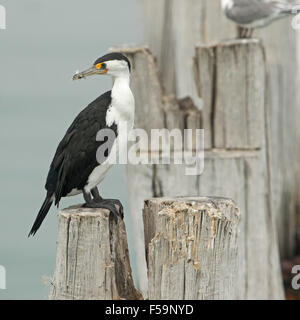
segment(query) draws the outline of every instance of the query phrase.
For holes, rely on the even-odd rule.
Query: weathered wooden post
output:
[[[209,148],[206,153],[205,169],[199,180],[199,194],[217,194],[234,199],[242,212],[242,227],[239,270],[239,298],[254,299],[278,299],[283,297],[279,257],[278,240],[276,234],[275,217],[272,210],[270,166],[269,160],[266,109],[266,81],[265,52],[261,42],[256,39],[246,41],[242,40],[224,41],[217,44],[197,46],[195,59],[196,69],[196,81],[199,94],[205,102],[205,106],[203,110],[204,128],[210,132],[211,141],[206,144]],[[208,81],[211,85],[213,91],[206,90]]]
[[[149,299],[182,300],[186,299],[199,300],[205,300],[236,299],[238,295],[238,282],[236,278],[238,271],[238,228],[240,217],[238,208],[232,200],[223,198],[196,198],[154,198],[146,201],[143,213],[145,232],[145,244],[147,259],[149,282],[148,293]]]
[[[105,300],[118,299],[142,299],[141,294],[135,289],[132,278],[127,244],[126,233],[124,222],[119,219],[117,224],[110,218],[108,210],[104,209],[91,209],[78,207],[74,206],[63,210],[59,212],[59,229],[57,247],[56,267],[50,295],[50,299],[82,299],[86,300],[95,299]]]

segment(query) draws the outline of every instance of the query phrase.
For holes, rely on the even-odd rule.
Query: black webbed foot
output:
[[[94,201],[87,203],[83,204],[83,207],[88,208],[99,208],[108,209],[112,215],[115,222],[117,223],[119,216],[122,220],[123,218],[123,207],[120,201],[118,200],[113,201],[102,199],[104,200],[98,201]],[[119,209],[118,211],[115,205],[116,203],[119,207]]]
[[[83,195],[86,202],[83,206],[83,207],[90,208],[101,208],[108,209],[111,213],[112,214],[115,221],[116,223],[119,217],[123,220],[124,215],[123,210],[123,206],[121,202],[119,200],[115,199],[103,199],[100,195],[98,191],[97,187],[96,187],[91,190],[91,192],[94,198],[92,198],[90,193],[84,191],[83,189]],[[119,211],[116,207],[116,204],[119,208]]]
[[[102,204],[103,202],[106,203],[111,204],[113,206],[117,205],[119,207],[119,211],[118,214],[121,218],[123,221],[124,215],[124,211],[122,203],[117,199],[102,199]]]

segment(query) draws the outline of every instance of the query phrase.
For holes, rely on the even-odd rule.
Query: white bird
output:
[[[239,38],[251,38],[254,29],[264,27],[268,25],[274,21],[285,17],[291,15],[295,15],[300,12],[300,4],[292,3],[288,3],[284,1],[262,0],[222,0],[222,9],[224,13],[228,18],[236,23],[239,27]]]

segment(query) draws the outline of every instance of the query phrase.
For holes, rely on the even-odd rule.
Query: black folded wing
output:
[[[74,189],[83,189],[87,182],[89,176],[95,167],[99,165],[96,158],[97,149],[105,141],[96,141],[96,137],[99,130],[107,128],[112,129],[117,137],[117,127],[114,122],[109,128],[106,123],[106,113],[111,103],[111,91],[108,91],[89,104],[84,110],[80,112],[71,125],[57,148],[54,158],[51,164],[47,179],[46,186],[47,192],[55,196],[55,204],[58,204],[61,198],[65,196]],[[112,144],[107,152],[110,152]]]

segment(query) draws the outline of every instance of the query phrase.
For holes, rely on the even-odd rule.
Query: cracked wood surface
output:
[[[88,300],[97,299],[99,300],[138,299],[142,298],[141,294],[135,289],[132,278],[128,250],[125,227],[124,222],[119,219],[117,225],[109,216],[109,211],[105,209],[94,209],[84,208],[77,206],[73,206],[59,211],[59,229],[57,245],[56,266],[53,280],[51,288],[50,299],[55,300]]]
[[[264,125],[265,95],[265,58],[264,49],[260,41],[256,39],[246,40],[230,40],[211,45],[196,46],[195,67],[196,83],[200,97],[205,101],[205,107],[203,111],[203,126],[206,138],[205,143],[205,148],[240,149],[250,150],[262,147],[262,137],[264,133]]]
[[[202,300],[236,299],[237,295],[236,275],[238,271],[238,228],[240,217],[239,211],[233,200],[222,198],[213,198],[197,197],[193,198],[158,198],[146,200],[143,212],[145,235],[145,246],[147,259],[149,280],[149,299],[181,300],[185,299]]]

